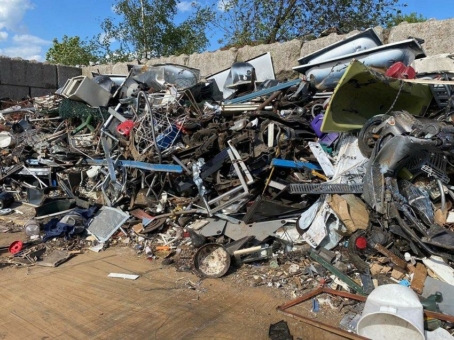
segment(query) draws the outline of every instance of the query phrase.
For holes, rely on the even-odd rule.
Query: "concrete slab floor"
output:
[[[294,339],[342,339],[337,336],[307,325],[276,312],[275,308],[287,300],[273,296],[265,289],[235,286],[226,279],[207,279],[202,281],[197,290],[189,289],[187,283],[198,283],[198,278],[190,273],[176,272],[175,268],[161,266],[159,262],[137,257],[132,249],[124,247],[114,247],[100,253],[87,252],[76,256],[57,268],[37,267],[3,267],[0,271],[0,339],[268,339],[269,324],[283,320],[287,321]],[[136,281],[106,277],[111,272],[141,275]]]

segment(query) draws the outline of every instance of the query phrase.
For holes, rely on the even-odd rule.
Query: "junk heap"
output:
[[[202,277],[221,277],[236,267],[252,284],[284,287],[293,297],[321,286],[366,296],[379,285],[394,283],[409,286],[425,299],[442,290],[447,294],[453,291],[454,221],[452,177],[454,173],[453,74],[448,71],[418,75],[410,65],[415,59],[426,57],[419,40],[413,38],[384,46],[373,30],[370,29],[302,58],[294,69],[302,74],[302,80],[275,80],[269,52],[202,79],[199,70],[179,65],[133,66],[126,76],[94,74],[92,78],[82,76],[71,79],[53,95],[19,102],[3,101],[0,113],[0,184],[0,215],[14,214],[18,202],[35,208],[36,214],[23,228],[30,240],[9,245],[8,263],[29,265],[44,261],[54,266],[82,249],[101,250],[109,244],[126,243],[151,259],[159,257],[181,270],[190,270]],[[435,310],[453,314],[452,304],[447,303]]]

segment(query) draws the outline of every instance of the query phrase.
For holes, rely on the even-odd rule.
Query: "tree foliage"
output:
[[[57,38],[53,39],[53,44],[47,52],[46,55],[46,60],[51,63],[62,64],[70,66],[81,65],[86,65],[97,60],[93,50],[87,43],[81,40],[79,36],[69,37],[65,35],[60,43]]]
[[[397,14],[393,16],[390,20],[388,20],[387,26],[388,28],[396,26],[401,23],[404,22],[413,23],[424,22],[428,20],[427,18],[422,15],[415,12],[411,12],[413,13],[402,15],[404,14]]]
[[[335,27],[342,32],[347,32],[356,29],[362,30],[375,25],[384,25],[393,17],[400,14],[400,0],[221,0],[217,5],[221,12],[213,25],[222,30],[224,36],[222,42],[229,45],[241,45],[255,43],[271,43],[285,41],[310,35],[317,35],[328,28]]]
[[[177,11],[178,0],[116,0],[112,9],[117,17],[110,17],[103,20],[101,26],[103,33],[92,39],[91,44],[112,60],[118,61],[127,60],[132,58],[153,57],[199,52],[206,48],[208,41],[205,31],[212,12],[205,8],[201,8],[193,2],[193,13],[189,18],[178,25],[173,21]],[[118,47],[113,51],[110,46],[113,41]]]

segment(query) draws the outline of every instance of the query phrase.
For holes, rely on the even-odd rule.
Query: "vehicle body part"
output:
[[[375,148],[370,161],[366,169],[366,173],[364,180],[363,196],[365,201],[375,210],[381,214],[385,214],[386,210],[385,197],[385,177],[395,176],[398,170],[403,166],[402,162],[422,152],[439,151],[437,148],[438,144],[437,141],[417,138],[409,136],[394,136],[378,151],[377,147]]]
[[[318,90],[334,89],[341,80],[349,63],[353,60],[360,62],[366,66],[377,69],[386,70],[396,62],[399,61],[407,65],[411,64],[415,59],[425,57],[425,53],[419,43],[414,39],[408,39],[403,41],[384,45],[345,55],[338,56],[331,59],[320,61],[316,63],[301,65],[292,68],[293,70],[305,74],[308,80],[309,79]]]
[[[198,249],[193,258],[195,270],[204,277],[217,278],[224,276],[230,268],[231,259],[229,254],[222,245],[214,243],[205,244],[205,245]]]
[[[129,214],[119,209],[105,206],[102,206],[97,215],[92,219],[87,230],[97,238],[99,242],[104,242],[108,241],[111,236],[123,225],[130,216]]]
[[[369,68],[358,61],[353,61],[348,67],[336,88],[326,111],[321,129],[324,132],[345,132],[362,128],[369,118],[379,115],[387,114],[391,110],[405,110],[413,115],[422,116],[426,111],[432,99],[432,94],[428,85],[422,84],[411,84],[402,80],[388,78],[381,74]]]

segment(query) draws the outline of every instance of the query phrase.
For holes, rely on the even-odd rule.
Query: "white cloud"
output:
[[[3,55],[13,57],[20,57],[27,60],[31,60],[44,61],[43,51],[43,47],[47,47],[53,43],[51,42],[32,35],[24,34],[26,35],[17,35],[13,36],[11,46],[0,49],[0,54]]]
[[[102,44],[106,38],[106,34],[107,33],[103,32],[99,35],[99,37],[98,41]],[[108,40],[111,45],[113,43],[117,41],[116,40],[115,38],[109,38]]]
[[[27,27],[23,20],[26,12],[35,8],[33,0],[0,0],[0,42],[5,42],[0,50],[0,54],[11,57],[21,57],[22,59],[44,61],[44,46],[46,49],[53,43],[33,35],[27,34]],[[9,38],[9,33],[15,33],[10,40]]]
[[[224,12],[231,8],[232,2],[232,0],[218,0],[217,5],[217,9],[222,12]]]
[[[22,44],[43,45],[47,45],[52,43],[51,41],[47,41],[36,36],[31,35],[27,34],[23,34],[25,35],[16,35],[12,38],[15,43]]]
[[[26,11],[34,8],[34,4],[29,0],[0,0],[0,29],[4,28],[15,32],[22,33],[26,32],[26,26],[22,22],[23,17]]]
[[[8,39],[8,33],[3,31],[0,31],[0,42],[5,41]]]
[[[177,4],[177,9],[182,12],[186,12],[191,11],[193,7],[193,2],[195,5],[195,2],[191,1],[182,1]]]

